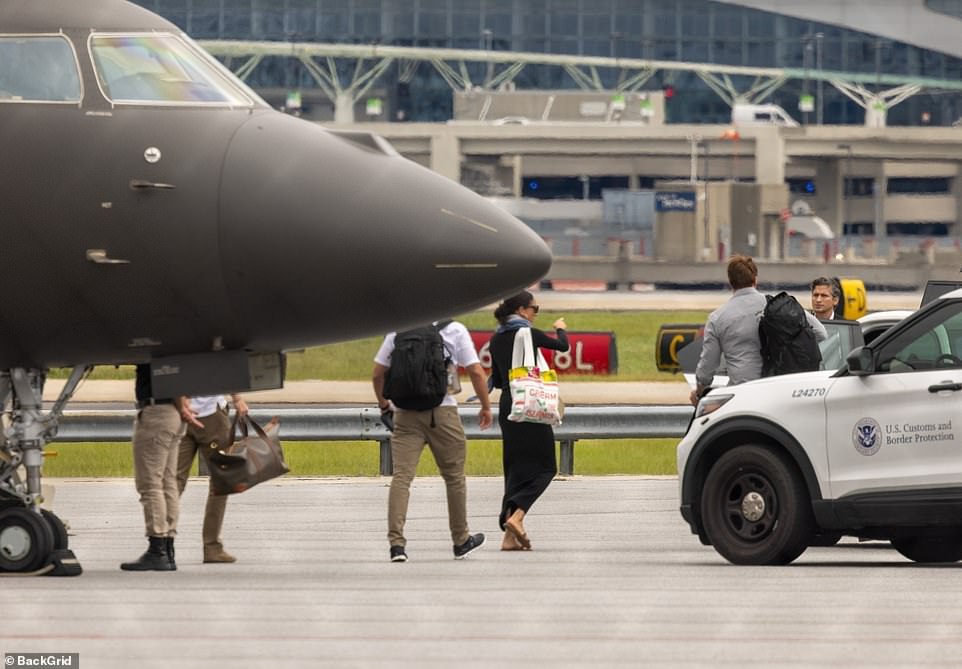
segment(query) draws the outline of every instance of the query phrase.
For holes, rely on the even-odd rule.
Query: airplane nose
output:
[[[229,298],[249,325],[249,340],[234,345],[286,349],[381,333],[476,309],[529,286],[548,273],[552,255],[542,240],[523,223],[469,190],[397,154],[384,140],[368,133],[331,131],[278,113],[270,112],[255,116],[237,132],[227,153],[221,187],[221,245]],[[271,331],[283,332],[283,342],[259,328],[257,318],[271,318]]]

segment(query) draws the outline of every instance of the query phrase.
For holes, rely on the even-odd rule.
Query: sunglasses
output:
[[[525,308],[533,310],[535,314],[538,314],[540,310],[540,306],[535,304],[533,305],[529,305]]]

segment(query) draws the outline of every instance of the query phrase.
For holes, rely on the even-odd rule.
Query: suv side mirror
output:
[[[874,352],[872,348],[868,346],[862,346],[854,349],[849,353],[846,359],[846,364],[848,372],[853,375],[867,375],[875,372],[874,356]]]

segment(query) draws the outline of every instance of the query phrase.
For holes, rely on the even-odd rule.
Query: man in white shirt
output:
[[[177,472],[178,493],[182,495],[196,454],[200,454],[210,468],[210,453],[224,448],[229,443],[231,424],[228,414],[228,405],[225,395],[191,397],[189,401],[191,410],[195,415],[199,425],[189,424],[179,446]],[[206,505],[202,531],[204,563],[231,563],[236,561],[235,557],[225,551],[220,536],[226,508],[227,495],[215,495],[209,490]],[[231,400],[238,417],[243,418],[249,412],[246,403],[238,394],[232,394]]]
[[[392,440],[393,477],[390,488],[388,510],[388,535],[391,562],[407,562],[406,539],[403,533],[409,501],[409,492],[424,445],[428,445],[446,485],[449,522],[455,559],[461,559],[484,544],[484,535],[479,533],[472,535],[468,528],[466,505],[466,484],[464,470],[466,455],[466,441],[455,398],[450,389],[437,406],[422,410],[404,409],[385,398],[385,379],[391,366],[397,332],[387,334],[375,357],[372,381],[379,408],[384,414],[395,410]],[[481,405],[479,419],[480,429],[487,429],[493,423],[486,378],[469,333],[462,323],[450,321],[437,325],[446,354],[456,368],[465,367]]]

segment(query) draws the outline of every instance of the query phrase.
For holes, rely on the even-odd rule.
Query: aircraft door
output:
[[[101,300],[110,302],[110,334],[113,344],[159,352],[211,349],[214,338],[223,337],[233,323],[225,290],[220,259],[220,225],[218,217],[218,186],[222,163],[231,134],[247,113],[227,110],[202,110],[123,108],[114,110],[112,117],[101,119],[97,140],[108,154],[101,177],[100,224],[91,234],[85,252],[89,274]]]

